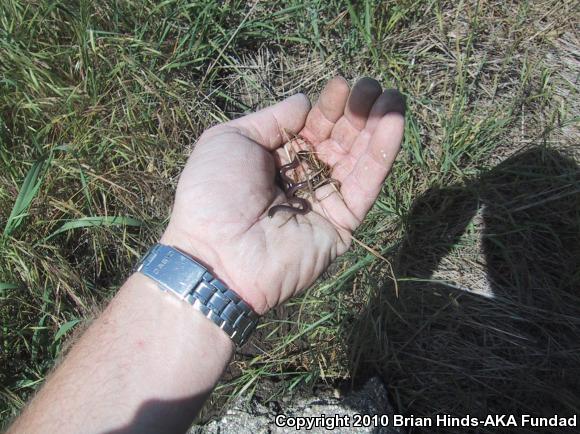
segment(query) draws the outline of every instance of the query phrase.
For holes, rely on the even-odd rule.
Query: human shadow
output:
[[[188,431],[192,425],[194,418],[199,411],[210,392],[206,392],[185,397],[178,399],[151,399],[141,404],[131,420],[126,425],[105,431],[103,434],[154,434],[158,433],[171,434],[182,434]]]
[[[397,298],[392,282],[381,283],[364,312],[345,331],[348,337],[353,374],[357,383],[377,374],[385,381],[398,412],[407,415],[433,417],[437,414],[483,417],[494,414],[528,414],[539,417],[580,415],[580,169],[569,154],[544,147],[533,147],[519,152],[471,182],[445,188],[432,188],[414,202],[406,222],[406,235],[394,258],[399,294]],[[474,428],[410,428],[411,432],[561,432],[559,427],[495,427]]]

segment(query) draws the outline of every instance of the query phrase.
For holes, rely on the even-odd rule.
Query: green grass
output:
[[[202,1],[3,1],[0,5],[0,322],[0,418],[6,423],[38,388],[75,333],[80,332],[116,290],[146,247],[157,239],[167,220],[177,176],[197,136],[208,126],[264,106],[300,90],[315,96],[327,78],[342,72],[350,81],[367,74],[406,93],[409,105],[404,146],[393,173],[356,237],[393,262],[401,295],[397,299],[387,265],[358,245],[338,261],[312,289],[268,315],[254,340],[237,356],[212,401],[221,405],[224,398],[251,392],[259,381],[276,379],[280,395],[322,381],[356,383],[375,373],[388,382],[397,410],[418,415],[512,410],[578,412],[579,334],[578,259],[578,156],[571,145],[578,144],[577,66],[573,2],[327,1],[224,2]],[[498,296],[492,300],[458,290],[456,286],[490,288]]]

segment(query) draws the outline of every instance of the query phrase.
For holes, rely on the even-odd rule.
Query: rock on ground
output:
[[[404,434],[399,429],[391,426],[382,426],[379,422],[376,427],[371,418],[360,419],[354,415],[378,415],[380,421],[380,415],[392,416],[393,410],[388,400],[386,386],[376,377],[371,379],[359,390],[353,391],[341,398],[336,398],[332,390],[326,390],[318,392],[311,396],[295,396],[289,400],[267,401],[268,394],[267,387],[263,390],[259,391],[249,400],[241,398],[234,402],[232,406],[221,419],[212,421],[202,426],[194,426],[187,434],[271,434],[301,432],[318,433],[330,432],[343,433]],[[332,430],[319,426],[314,426],[308,431],[305,427],[298,431],[295,427],[277,426],[275,422],[279,414],[289,418],[294,417],[311,418],[320,422],[322,418],[349,420],[348,426],[336,427]],[[352,427],[354,420],[365,423],[371,426]],[[383,423],[387,418],[382,417]]]

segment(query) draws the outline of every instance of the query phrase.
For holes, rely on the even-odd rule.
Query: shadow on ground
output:
[[[396,258],[396,274],[399,279],[399,298],[395,297],[392,283],[382,286],[362,314],[347,331],[353,372],[358,382],[378,373],[389,387],[393,403],[400,413],[418,416],[439,414],[484,416],[488,414],[529,414],[540,416],[580,414],[580,170],[572,158],[556,151],[538,147],[518,153],[472,182],[462,186],[431,190],[415,201],[407,222],[406,235]],[[445,258],[455,254],[454,262],[470,267],[473,257],[460,257],[462,238],[473,229],[474,219],[480,221],[479,242],[485,279],[473,284],[493,292],[491,298],[453,288],[454,284],[433,277]],[[561,432],[560,428],[544,427],[541,432]],[[526,428],[518,432],[537,432],[537,428]],[[475,432],[507,431],[485,428]],[[409,432],[422,432],[416,427]]]

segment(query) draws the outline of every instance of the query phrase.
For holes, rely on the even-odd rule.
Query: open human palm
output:
[[[180,178],[170,223],[161,241],[181,249],[203,263],[261,314],[311,285],[333,260],[349,248],[352,233],[360,223],[374,202],[400,148],[404,124],[404,101],[400,93],[391,89],[383,91],[376,81],[368,78],[362,79],[351,90],[343,78],[337,77],[329,81],[313,108],[305,95],[296,95],[266,109],[209,129],[200,138]],[[283,147],[292,133],[297,134],[313,146],[316,157],[331,167],[331,175],[340,185],[327,184],[317,189],[312,200],[312,211],[303,215],[279,212],[270,218],[267,211],[274,205],[287,202],[286,194],[276,183],[277,168],[289,162]]]

